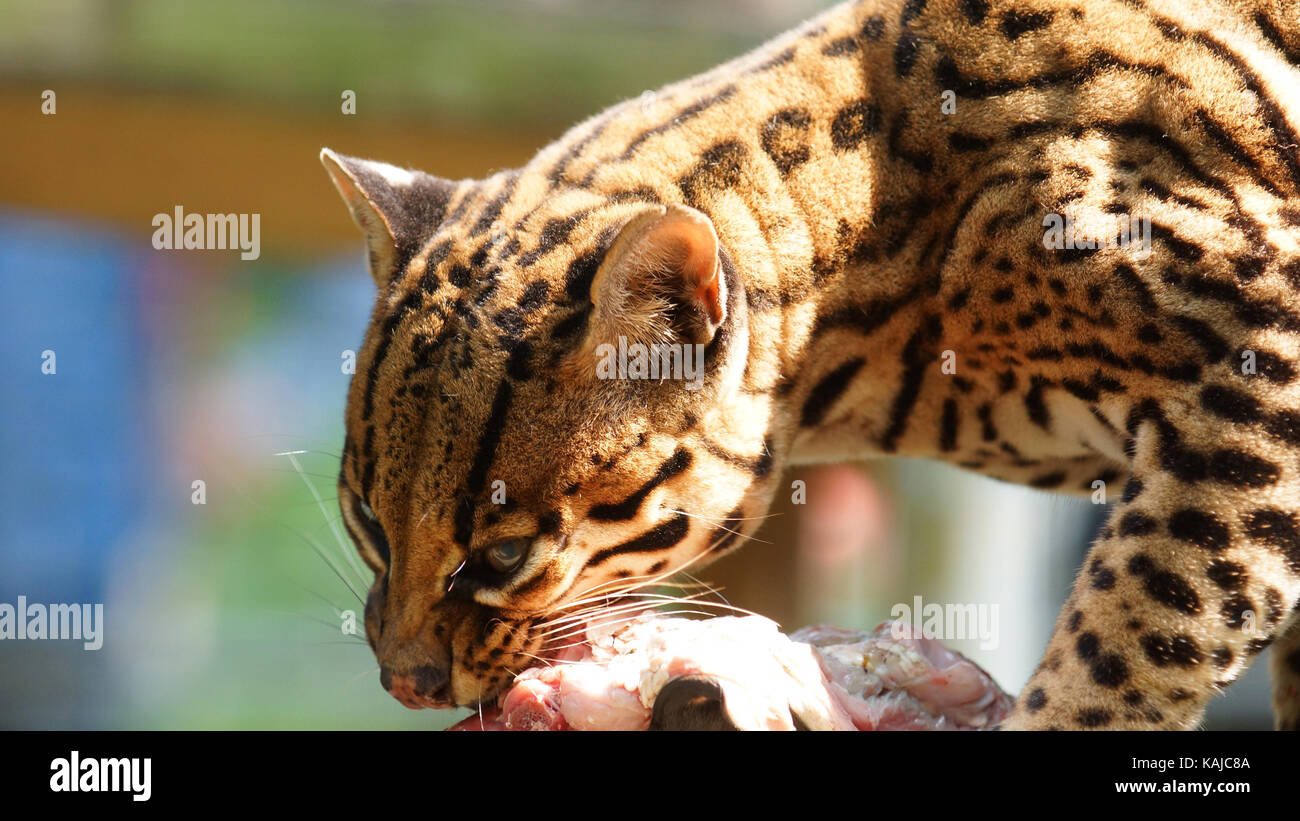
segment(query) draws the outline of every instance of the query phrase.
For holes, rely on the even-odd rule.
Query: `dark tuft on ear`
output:
[[[340,155],[326,148],[321,150],[320,159],[356,223],[365,234],[369,252],[371,273],[380,289],[385,289],[395,273],[403,269],[420,248],[422,243],[444,219],[448,202],[457,183],[412,170],[403,169],[384,163]]]

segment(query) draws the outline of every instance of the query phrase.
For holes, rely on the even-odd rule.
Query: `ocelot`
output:
[[[730,64],[611,108],[578,125],[520,169],[460,182],[324,151],[321,159],[366,237],[377,297],[348,398],[340,497],[347,526],[375,576],[365,622],[386,689],[411,708],[480,704],[548,651],[548,626],[578,599],[625,593],[740,547],[765,512],[787,465],[881,455],[929,457],[1044,490],[1086,494],[1111,486],[1109,522],[1092,547],[1038,666],[1005,728],[1193,728],[1207,703],[1271,643],[1278,726],[1300,727],[1300,378],[1300,14],[1293,0],[865,0],[843,4]],[[597,365],[611,349],[659,351],[666,344],[702,353],[700,379],[608,377]]]

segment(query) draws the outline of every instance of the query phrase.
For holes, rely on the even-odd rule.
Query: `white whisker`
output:
[[[357,579],[364,584],[365,574],[348,543],[340,532],[336,521],[331,520],[320,494],[308,478],[297,459],[297,455],[302,451],[288,451],[278,455],[287,456],[293,466],[298,472],[311,493],[336,540],[345,559],[357,575]]]
[[[335,574],[344,584],[362,606],[364,609],[365,603],[364,599],[352,584],[335,565],[316,541],[306,534],[300,533],[290,528],[286,525],[282,525],[309,544],[312,548]]]

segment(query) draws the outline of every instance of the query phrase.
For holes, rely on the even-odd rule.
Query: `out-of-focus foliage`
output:
[[[0,28],[0,73],[90,76],[100,81],[255,96],[294,106],[338,99],[339,89],[354,89],[375,109],[390,113],[437,112],[443,117],[515,127],[521,122],[562,123],[586,116],[596,107],[671,80],[687,76],[736,55],[826,2],[705,2],[620,0],[460,0],[456,2],[341,2],[337,0],[112,0],[4,0],[3,24]]]

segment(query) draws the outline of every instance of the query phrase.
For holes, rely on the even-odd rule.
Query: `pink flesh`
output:
[[[819,655],[832,692],[860,729],[983,729],[1002,721],[1009,713],[1014,701],[998,687],[989,675],[968,659],[930,638],[915,638],[907,624],[885,622],[869,633],[822,626],[801,629],[791,636],[796,640],[808,642],[819,648]],[[850,678],[834,660],[833,649],[851,648],[879,662],[865,677],[860,672]]]
[[[683,631],[682,620],[663,617],[639,620],[635,629],[620,628],[597,635],[589,633],[590,643],[567,649],[563,661],[525,671],[499,700],[499,708],[488,708],[450,728],[460,730],[645,730],[652,710],[642,702],[638,688],[646,681],[662,682],[682,674],[714,675],[723,687],[733,718],[743,713],[754,727],[789,728],[787,718],[773,719],[769,715],[785,712],[782,691],[810,696],[800,702],[815,704],[827,727],[838,729],[881,730],[977,729],[994,725],[1009,713],[1012,701],[981,668],[931,638],[913,638],[904,624],[892,631],[888,621],[869,633],[822,626],[802,629],[788,638],[757,617],[693,622]],[[792,640],[812,645],[821,676],[816,680],[797,675],[789,661],[800,652]]]

